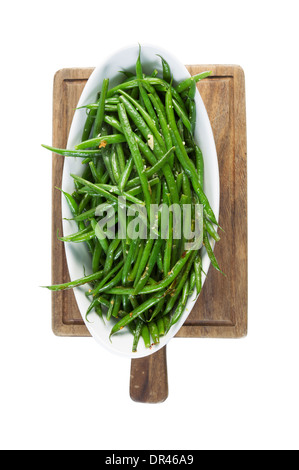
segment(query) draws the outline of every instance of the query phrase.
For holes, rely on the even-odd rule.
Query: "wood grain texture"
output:
[[[240,66],[228,65],[192,65],[187,67],[192,75],[208,69],[213,71],[213,76],[197,84],[210,119],[215,139],[219,163],[221,200],[220,207],[220,224],[226,232],[221,234],[221,240],[216,246],[215,253],[223,270],[228,277],[223,276],[211,267],[200,298],[184,325],[178,333],[176,337],[231,338],[244,337],[247,333],[247,180],[245,88],[244,74]],[[93,70],[92,68],[58,70],[54,79],[53,112],[53,147],[65,147],[74,111],[86,82]],[[57,241],[57,229],[62,234],[61,209],[61,193],[55,190],[55,186],[61,187],[64,158],[53,155],[52,184],[53,197],[52,212],[52,283],[68,282],[69,276],[63,243]],[[52,331],[59,336],[90,336],[79,311],[72,291],[52,293]]]
[[[130,391],[130,396],[133,401],[145,403],[160,403],[165,401],[168,396],[168,382],[167,369],[166,346],[148,357],[131,360]]]

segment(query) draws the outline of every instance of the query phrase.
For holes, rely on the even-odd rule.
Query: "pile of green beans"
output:
[[[53,292],[89,284],[89,290],[85,293],[91,300],[86,316],[93,311],[104,320],[114,319],[110,337],[127,327],[133,335],[133,351],[137,351],[139,342],[142,338],[147,349],[156,344],[182,316],[190,295],[199,295],[202,288],[202,250],[185,251],[185,239],[177,240],[173,238],[172,219],[173,215],[170,211],[167,238],[162,238],[160,233],[161,215],[159,215],[157,238],[140,239],[126,232],[126,237],[120,237],[117,232],[114,239],[105,236],[98,223],[97,208],[100,204],[118,210],[118,196],[124,196],[126,208],[135,203],[144,205],[148,219],[152,204],[179,204],[181,208],[186,204],[202,204],[204,223],[203,244],[214,268],[220,271],[210,240],[220,241],[217,231],[218,223],[204,191],[204,162],[201,150],[194,139],[196,120],[195,92],[197,82],[209,76],[210,72],[201,73],[174,85],[170,68],[166,60],[161,57],[162,65],[161,78],[155,69],[151,75],[144,74],[139,52],[135,73],[125,71],[123,81],[113,88],[109,88],[109,79],[104,79],[96,102],[85,106],[87,115],[81,141],[73,150],[59,149],[48,146],[44,147],[59,155],[83,158],[84,171],[82,177],[73,174],[75,189],[74,194],[63,193],[78,227],[77,232],[69,236],[58,238],[65,243],[86,243],[91,255],[93,273],[75,281],[60,285],[46,286]],[[107,223],[107,233],[113,228],[118,230],[118,219],[122,218],[119,210],[112,226]]]

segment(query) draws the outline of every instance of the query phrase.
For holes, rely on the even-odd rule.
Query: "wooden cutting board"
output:
[[[192,75],[208,70],[213,72],[212,76],[198,83],[198,89],[204,102],[212,125],[218,156],[220,175],[220,190],[221,198],[219,223],[225,230],[216,246],[215,252],[222,270],[226,273],[226,278],[211,267],[199,299],[187,320],[176,336],[184,338],[241,338],[247,334],[247,306],[248,302],[247,279],[247,166],[245,92],[245,82],[243,70],[239,66],[229,65],[191,65],[186,67]],[[86,82],[94,68],[69,68],[60,70],[55,74],[53,93],[53,146],[62,148],[66,146],[69,131],[75,109]],[[130,391],[131,398],[136,401],[156,403],[165,400],[168,394],[166,347],[147,358],[132,360]],[[63,243],[57,241],[57,229],[62,234],[61,207],[61,193],[54,187],[61,187],[64,158],[53,154],[52,179],[52,283],[56,284],[70,281]],[[73,291],[52,293],[52,331],[59,336],[90,336],[80,314]]]

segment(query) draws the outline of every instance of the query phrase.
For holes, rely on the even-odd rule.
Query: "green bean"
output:
[[[167,123],[166,116],[164,113],[164,111],[162,103],[159,97],[153,94],[148,95],[152,101],[158,115],[159,123],[160,123],[167,149],[169,150],[173,146],[172,141],[169,129]]]
[[[67,157],[89,157],[93,158],[101,156],[101,151],[98,150],[100,149],[94,150],[72,150],[55,148],[50,146],[44,145],[41,146],[49,150],[54,153]]]
[[[92,268],[93,272],[97,272],[99,268],[100,264],[100,260],[101,256],[103,250],[101,245],[97,239],[95,241],[95,247],[92,258]]]
[[[187,204],[191,204],[192,202],[192,193],[191,189],[190,182],[185,172],[183,172],[183,177],[182,186],[183,194],[186,195],[187,199]]]
[[[105,112],[117,112],[117,105],[111,105],[107,104],[109,105],[105,105]],[[104,118],[103,122],[105,120]]]
[[[107,292],[118,284],[121,280],[122,276],[122,272],[123,268],[121,268],[121,269],[111,281],[104,285],[100,288],[95,289],[97,292],[97,294]]]
[[[168,276],[167,275],[170,270],[171,262],[172,251],[173,239],[173,212],[171,211],[170,210],[169,215],[168,232],[167,237],[164,256],[164,260],[163,267],[164,277]],[[165,192],[167,191],[164,191],[164,195],[163,202],[167,204],[168,207],[170,207],[171,203],[170,199],[170,195]]]
[[[195,288],[196,282],[196,277],[194,269],[194,266],[190,274],[189,281],[189,294],[190,296],[193,292]]]
[[[142,337],[146,348],[150,348],[151,344],[150,338],[150,334],[149,331],[148,326],[143,324],[141,332],[141,335]]]
[[[85,320],[88,321],[87,316],[88,318],[88,316],[96,306],[99,302],[97,299],[93,299],[88,308],[85,315]],[[109,304],[110,306],[110,301]]]
[[[89,194],[85,194],[82,199],[79,205],[78,212],[80,215],[83,211],[88,205],[91,199],[91,196]]]
[[[216,242],[220,241],[220,237],[219,235],[214,228],[214,226],[208,221],[210,220],[205,219],[204,222],[204,228],[209,234]]]
[[[138,250],[138,254],[134,264],[134,266],[131,272],[129,273],[128,278],[128,282],[134,282],[135,279],[137,274],[137,271],[139,267],[143,253],[144,247],[144,240],[141,240],[140,245]]]
[[[116,181],[113,170],[112,166],[111,157],[111,148],[104,143],[99,145],[104,145],[102,149],[102,158],[104,166],[105,167],[111,181],[116,185]],[[101,136],[104,138],[109,135],[110,131],[110,127],[103,123],[101,131]]]
[[[77,215],[78,214],[78,210],[79,208],[77,203],[72,195],[71,195],[59,188],[55,188],[62,192],[65,197],[66,200],[71,211],[73,215]]]
[[[166,289],[169,285],[173,283],[173,282],[179,274],[189,259],[192,253],[191,249],[189,252],[184,252],[182,256],[176,264],[168,274],[168,276],[160,281],[154,284],[143,287],[139,293],[140,295],[145,294],[152,294],[160,291]],[[111,295],[115,294],[120,295],[136,295],[134,288],[125,288],[121,286],[117,286],[108,290],[107,294]]]
[[[157,262],[157,266],[160,272],[162,273],[164,272],[163,265],[163,258],[161,250],[158,254],[156,264]],[[164,240],[162,244],[163,246],[164,242]],[[161,248],[162,250],[162,247]]]
[[[114,306],[115,300],[117,296],[113,295],[110,301],[110,304],[108,309],[106,317],[108,321],[111,319],[112,314]]]
[[[127,161],[124,171],[123,170],[122,175],[119,184],[119,188],[122,193],[123,191],[126,186],[132,171],[134,166],[134,162],[133,157],[130,157]],[[139,177],[138,180],[140,181]]]
[[[196,122],[196,105],[195,101],[196,87],[196,82],[197,81],[193,80],[189,89],[188,95],[189,111],[189,119],[191,126],[191,133],[194,134]]]
[[[96,208],[93,208],[89,210],[78,215],[74,217],[74,220],[77,222],[83,221],[95,216],[96,210]]]
[[[75,180],[79,182],[93,190],[96,193],[100,195],[113,202],[114,202],[118,203],[118,199],[110,193],[99,186],[86,180],[85,180],[82,178],[73,174],[71,174],[71,177]]]
[[[99,98],[98,101],[94,103],[86,104],[88,105],[83,105],[79,107],[76,108],[76,110],[83,109],[93,110],[97,110],[99,106]],[[117,105],[119,101],[117,97],[110,97],[105,100],[105,109],[110,106]],[[99,93],[99,97],[101,94],[102,93]],[[82,140],[84,140],[83,138]],[[95,116],[94,117],[95,119]]]
[[[117,153],[120,170],[120,171],[122,174],[125,170],[126,165],[126,161],[123,146],[123,144],[119,143],[115,145],[116,151]],[[122,134],[122,129],[121,132]]]
[[[153,136],[157,141],[159,145],[164,151],[165,152],[166,150],[164,141],[155,122],[152,118],[144,109],[138,102],[131,97],[125,92],[124,91],[120,91],[123,96],[120,97],[120,101],[121,101],[125,104],[126,104],[128,99],[131,103],[132,103],[136,110],[138,110],[144,120],[148,126]]]
[[[157,159],[153,152],[150,149],[147,143],[145,143],[135,132],[134,136],[139,148],[141,152],[152,166],[153,166],[157,163]],[[132,120],[136,125],[136,122],[135,115]],[[132,113],[131,116],[132,118]]]
[[[171,295],[170,298],[167,303],[166,307],[164,311],[164,315],[167,315],[173,308],[188,279],[189,274],[192,267],[195,259],[197,255],[197,251],[192,251],[186,267],[177,286],[174,291]]]
[[[188,131],[190,132],[192,131],[192,127],[188,117],[184,110],[181,107],[178,102],[174,99],[173,100],[173,105],[176,112],[181,119],[183,124],[184,124]]]
[[[164,167],[168,162],[169,158],[173,153],[175,151],[175,147],[173,146],[165,153],[157,163],[150,168],[145,170],[144,171],[144,172],[148,178],[154,175],[155,174],[159,173],[160,169]]]
[[[102,87],[100,97],[98,104],[97,112],[95,118],[93,134],[93,137],[96,137],[100,133],[102,125],[104,120],[105,108],[105,102],[109,84],[109,79],[104,79],[102,85]]]
[[[179,160],[181,164],[188,176],[191,180],[195,193],[197,194],[201,204],[202,204],[207,215],[213,223],[218,224],[217,220],[206,196],[199,182],[199,179],[194,165],[192,161],[190,160],[180,136],[175,121],[172,103],[172,99],[171,94],[169,89],[166,95],[166,109],[169,122],[172,129],[172,138],[173,142],[176,147],[176,153]]]
[[[169,330],[170,320],[169,316],[164,316],[163,319],[164,325],[165,335]]]
[[[159,337],[164,336],[165,334],[165,327],[164,322],[162,318],[159,318],[156,323],[157,323],[158,333]]]
[[[126,109],[128,113],[137,127],[145,138],[146,140],[151,132],[149,128],[141,116],[137,112],[130,102],[126,102]],[[171,194],[172,200],[174,204],[179,204],[179,197],[174,177],[171,169],[169,165],[164,165],[163,169],[163,173],[166,179],[169,190]],[[149,150],[146,144],[143,143],[135,134],[135,138],[137,141],[139,146],[142,146],[144,150],[141,150],[146,153],[147,157],[151,159],[150,163],[153,165],[157,162],[156,157],[153,162],[153,153],[147,150]],[[157,156],[159,160],[164,156],[163,151],[156,142],[153,149]]]
[[[132,352],[136,352],[138,347],[139,340],[141,336],[143,327],[144,327],[144,324],[141,319],[137,319],[137,323],[134,336],[133,344],[132,348]]]
[[[153,238],[149,238],[146,242],[146,243],[140,262],[135,279],[134,283],[134,287],[136,287],[147,264],[153,245],[155,240]]]
[[[139,80],[134,77],[133,77],[117,85],[108,91],[108,95],[107,93],[108,98],[112,97],[113,96],[120,90],[133,89],[131,88],[139,87]]]
[[[139,83],[139,91],[141,100],[147,111],[152,120],[154,121],[157,126],[158,124],[157,118],[153,108],[150,100],[144,88],[143,87],[142,83]],[[143,79],[143,75],[142,66],[140,58],[141,48],[139,48],[139,53],[138,58],[136,64],[136,75],[138,79]]]
[[[157,325],[153,320],[152,322],[150,322],[148,326],[149,328],[150,333],[154,344],[158,344],[160,341],[159,333]]]
[[[116,296],[115,299],[112,311],[112,315],[114,318],[118,318],[120,312],[120,308],[122,303],[122,297],[120,296]],[[107,318],[108,320],[108,317]]]
[[[89,138],[94,121],[96,114],[96,109],[91,109],[88,114],[86,119],[82,135],[81,140],[82,141],[86,140]],[[78,107],[77,109],[79,109]]]
[[[110,333],[110,339],[113,334],[114,334],[121,330],[127,325],[140,315],[142,313],[150,308],[157,303],[158,303],[161,297],[161,294],[156,294],[158,295],[153,296],[140,305],[130,313],[128,314],[122,319],[117,323],[115,324]]]
[[[132,351],[136,352],[142,335],[145,348],[150,348],[159,341],[182,316],[185,311],[188,299],[195,291],[200,294],[202,287],[202,260],[200,251],[185,251],[185,245],[195,228],[195,203],[203,204],[203,244],[213,266],[220,271],[209,237],[218,242],[220,238],[217,232],[218,223],[204,191],[204,159],[200,148],[195,141],[196,109],[195,95],[198,81],[211,74],[204,72],[174,85],[170,67],[167,61],[160,56],[162,67],[161,79],[157,69],[144,75],[140,47],[135,69],[136,73],[124,71],[125,79],[109,90],[109,79],[105,77],[95,102],[84,104],[87,114],[81,139],[74,149],[65,149],[43,146],[49,150],[64,157],[81,157],[84,168],[82,176],[72,174],[75,190],[72,195],[62,191],[71,212],[71,216],[78,226],[77,232],[57,239],[65,243],[86,243],[90,252],[92,274],[75,281],[49,287],[53,291],[75,288],[82,285],[91,284],[84,294],[91,300],[85,315],[88,322],[88,316],[93,310],[102,320],[119,319],[111,327],[109,338],[127,326],[132,335]],[[182,213],[184,204],[191,205],[191,213],[181,221],[191,226],[190,235],[185,230],[179,240],[174,232],[175,205],[179,205]],[[149,237],[142,241],[140,216]],[[152,219],[151,204],[156,204],[159,208],[156,219]],[[134,219],[135,204],[139,209],[139,218]],[[164,205],[172,210],[160,211]],[[109,216],[103,219],[105,211]]]
[[[89,162],[89,164],[91,171],[92,175],[95,182],[96,183],[100,183],[101,181],[101,177],[97,170],[97,169],[93,161]]]
[[[58,237],[59,240],[63,242],[80,243],[94,239],[96,236],[94,230],[89,230],[85,233],[82,233],[79,235],[72,237]]]
[[[201,292],[202,288],[202,272],[201,274],[202,268],[202,260],[200,254],[198,253],[194,261],[194,268],[196,280],[196,286],[197,294],[198,296]]]
[[[165,303],[165,297],[163,297],[156,305],[154,310],[149,320],[149,322],[153,320],[153,319],[157,317],[157,316],[161,311]]]
[[[119,188],[116,186],[109,185],[105,184],[98,184],[97,187],[102,190],[107,191],[110,193],[113,193],[119,196],[122,196],[129,200],[130,202],[144,206],[145,204],[143,200],[137,199],[134,195],[134,194],[138,194],[143,191],[141,186],[134,188],[127,192],[121,192]],[[155,185],[156,181],[157,180],[153,180]]]
[[[143,172],[143,164],[141,156],[135,139],[127,116],[126,109],[123,103],[120,103],[118,106],[119,117],[130,149],[138,175],[140,179],[143,190],[145,200],[145,204],[147,209],[148,217],[150,217],[150,211],[151,199],[149,190],[148,181],[146,176]]]
[[[157,54],[157,56],[161,58],[163,71],[163,80],[164,80],[169,83],[171,82],[171,71],[170,67],[168,63],[161,55]]]
[[[196,85],[196,81],[197,80],[193,79],[190,86],[187,94],[189,102],[189,106],[191,102],[194,102],[196,93],[197,86]]]
[[[116,261],[120,258],[123,253],[122,248],[122,246],[119,246],[116,250],[114,254],[114,261]],[[122,240],[121,241],[122,243]]]
[[[141,80],[142,83],[147,82],[152,85],[156,85],[156,89],[159,91],[166,92],[170,90],[172,95],[177,101],[185,112],[187,110],[186,109],[183,101],[180,95],[175,88],[164,80],[159,78],[145,77],[144,80]]]
[[[161,247],[163,243],[163,239],[157,239],[155,243],[153,250],[149,258],[149,260],[144,272],[135,287],[135,295],[137,295],[146,284],[151,275],[152,272],[157,261],[158,256],[160,252]]]
[[[154,96],[156,100],[157,100],[159,104],[159,108],[160,108],[165,118],[166,118],[166,113],[164,104],[163,104],[157,91],[154,86],[151,85],[148,81],[144,80],[143,80],[142,84],[149,94],[149,96]],[[155,110],[156,108],[156,112],[158,115],[158,109],[153,103]]]
[[[199,177],[199,181],[202,188],[204,187],[204,161],[202,152],[200,148],[196,144],[195,148],[196,166],[197,172]]]
[[[91,282],[101,279],[103,276],[103,271],[97,271],[99,272],[84,277],[74,281],[66,283],[56,285],[48,286],[42,286],[52,291],[57,291],[73,289],[74,287],[78,287]]]
[[[192,85],[192,81],[195,81],[196,83],[201,80],[210,76],[213,73],[210,71],[206,71],[208,72],[203,72],[198,74],[183,81],[179,84],[176,88],[177,93],[181,93]]]
[[[126,109],[129,115],[132,119],[134,123],[140,131],[145,139],[147,140],[151,132],[149,128],[146,123],[129,101],[127,99],[126,104]],[[155,159],[153,161],[153,153],[149,151],[148,146],[138,138],[135,133],[135,138],[138,142],[138,146],[142,147],[142,151],[144,151],[151,164],[153,165],[159,160],[163,157],[164,153],[157,142],[154,140],[153,150]],[[174,204],[179,204],[179,197],[174,177],[170,167],[167,163],[163,168],[163,173],[167,182],[168,187],[171,194],[172,200]]]
[[[74,240],[76,240],[76,238],[80,238],[87,233],[91,232],[93,231],[91,226],[89,224],[86,228],[83,222],[82,228],[76,232],[71,234],[64,237],[58,237],[58,240],[63,241],[70,242]]]
[[[123,270],[122,277],[122,285],[125,286],[127,285],[129,272],[134,259],[134,256],[136,252],[138,244],[139,244],[139,240],[138,238],[134,240],[132,240],[128,254],[127,258],[126,258]]]
[[[91,221],[91,225],[98,240],[102,248],[106,255],[108,253],[108,249],[109,247],[108,242],[106,236],[101,228],[95,219],[90,219]]]
[[[177,307],[175,312],[171,318],[170,323],[168,327],[168,331],[173,325],[179,321],[183,314],[188,300],[189,292],[189,281],[188,279],[184,285],[182,295],[179,303]]]
[[[110,156],[111,166],[113,174],[114,179],[117,185],[119,183],[121,176],[121,172],[119,164],[118,157],[116,152],[115,145],[113,145],[111,151]]]
[[[183,173],[179,173],[178,175],[177,173],[177,179],[176,183],[177,185],[177,189],[178,193],[181,193],[182,186],[183,180]]]
[[[219,266],[218,262],[215,255],[213,251],[209,240],[208,234],[205,229],[203,235],[203,243],[206,249],[207,253],[214,268],[223,274],[224,274],[221,270]]]
[[[147,177],[148,178],[156,174],[159,174],[159,172],[163,166],[167,164],[170,157],[175,149],[175,147],[172,147],[161,159],[150,168],[146,169],[143,170]],[[126,185],[126,189],[132,188],[140,183],[140,181],[139,176],[135,178],[130,180]],[[159,179],[155,178],[155,179],[148,182],[152,187],[153,183],[158,183]],[[131,193],[131,191],[128,192]]]
[[[109,280],[114,274],[119,273],[122,269],[124,264],[124,260],[122,260],[107,274],[95,288],[86,294],[88,296],[94,296],[94,297],[98,295],[101,288],[105,285],[106,285]]]
[[[114,128],[119,131],[120,135],[121,134],[123,133],[122,128],[120,123],[114,116],[106,115],[104,118],[104,122]],[[117,108],[116,106],[116,110],[117,112]]]
[[[116,238],[110,244],[106,254],[106,259],[104,267],[104,276],[106,276],[111,269],[114,261],[114,254],[120,242],[121,241],[117,238]]]
[[[94,308],[95,308],[95,312],[104,322],[103,311],[102,313],[102,308],[101,304],[97,303],[99,304],[96,304]]]
[[[126,137],[122,134],[113,134],[109,135],[101,135],[103,136],[93,138],[82,142],[75,147],[76,150],[84,150],[89,148],[98,147],[105,147],[109,144],[122,143],[126,142]],[[88,154],[85,156],[89,156]],[[94,155],[98,156],[97,154]],[[83,151],[82,154],[84,153]]]

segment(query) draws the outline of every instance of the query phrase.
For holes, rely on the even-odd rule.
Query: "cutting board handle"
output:
[[[167,358],[166,357],[166,346],[151,355],[143,358],[133,359],[131,363],[130,390],[130,395],[133,401],[144,403],[160,403],[166,400],[168,396]]]

